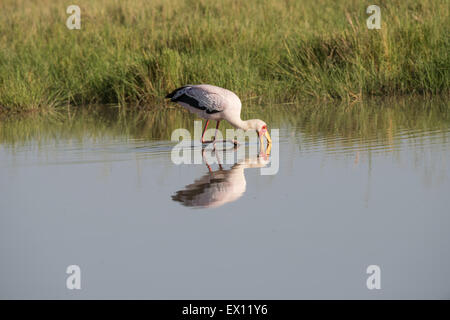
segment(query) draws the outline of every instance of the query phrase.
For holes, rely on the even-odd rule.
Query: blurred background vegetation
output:
[[[292,102],[308,100],[329,101],[342,100],[347,101],[362,100],[366,97],[404,95],[443,95],[448,97],[450,64],[449,53],[449,0],[378,0],[376,4],[381,7],[381,30],[368,30],[366,9],[372,2],[353,0],[260,0],[250,1],[228,0],[99,0],[95,1],[23,0],[1,0],[0,8],[0,109],[7,112],[19,112],[37,110],[45,112],[57,106],[96,104],[115,104],[121,106],[152,108],[161,103],[164,95],[178,86],[189,83],[209,83],[228,88],[238,93],[245,104],[267,101]],[[67,14],[66,9],[71,3],[81,7],[81,30],[69,30],[66,26]]]

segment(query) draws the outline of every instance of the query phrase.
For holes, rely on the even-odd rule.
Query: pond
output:
[[[159,107],[154,110],[129,112],[113,106],[72,108],[51,114],[4,118],[0,122],[0,298],[109,299],[332,299],[450,298],[450,232],[450,109],[447,101],[439,99],[426,100],[405,98],[348,104],[244,106],[243,119],[260,118],[268,123],[269,131],[279,130],[270,155],[265,157],[250,150],[253,143],[244,143],[238,147],[249,152],[242,158],[230,161],[236,150],[226,150],[226,161],[220,164],[203,159],[197,164],[174,164],[172,150],[177,143],[171,140],[171,133],[179,127],[194,132],[195,117],[175,107]],[[66,268],[75,264],[81,269],[81,290],[68,290]],[[369,290],[367,267],[379,266],[381,289]],[[272,175],[261,172],[276,160],[278,168]]]

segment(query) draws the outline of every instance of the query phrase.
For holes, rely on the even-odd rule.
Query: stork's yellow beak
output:
[[[269,142],[267,146],[266,153],[267,156],[270,156],[272,144]]]
[[[268,144],[271,144],[272,142],[270,135],[266,129],[265,134],[265,136],[268,142]]]
[[[260,156],[267,160],[270,155],[272,145],[270,136],[266,130],[264,133],[264,134],[261,133],[260,138]],[[267,144],[267,149],[265,146],[263,139],[263,134],[267,139],[268,143]]]
[[[259,131],[257,131],[260,141],[260,143],[261,149],[264,145],[264,141],[263,136],[265,136],[267,140],[268,146],[270,146],[272,142],[272,140],[266,126],[263,126],[261,130]]]
[[[267,140],[269,146],[270,144],[271,146],[272,141],[270,135],[267,130],[267,129],[264,128],[264,129],[259,132],[260,144],[261,146],[264,145],[263,136],[265,136]]]

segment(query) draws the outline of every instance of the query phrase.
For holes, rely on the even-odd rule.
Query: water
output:
[[[330,299],[450,298],[449,256],[450,196],[450,121],[448,104],[444,101],[408,100],[337,106],[256,106],[247,108],[243,117],[260,117],[269,123],[270,129],[279,128],[279,172],[275,175],[261,175],[261,168],[270,163],[253,153],[233,164],[210,164],[211,172],[206,164],[176,165],[172,162],[170,132],[181,126],[192,131],[194,117],[175,109],[123,114],[115,108],[105,107],[66,112],[50,116],[33,116],[1,120],[0,132],[0,298],[59,298],[232,299]],[[81,290],[67,290],[66,285],[66,267],[79,264],[81,271]],[[377,264],[381,269],[381,290],[368,290],[366,267]]]

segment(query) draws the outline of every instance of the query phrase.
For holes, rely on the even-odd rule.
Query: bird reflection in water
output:
[[[189,207],[204,208],[212,208],[219,207],[227,203],[235,201],[241,197],[246,192],[246,182],[244,170],[250,168],[260,168],[264,167],[269,163],[269,159],[271,146],[269,145],[266,150],[261,151],[258,156],[249,157],[237,162],[229,169],[224,169],[216,154],[219,169],[213,171],[205,158],[203,149],[203,160],[208,168],[209,172],[185,187],[185,188],[176,192],[172,197],[173,200],[179,202],[185,206]]]

